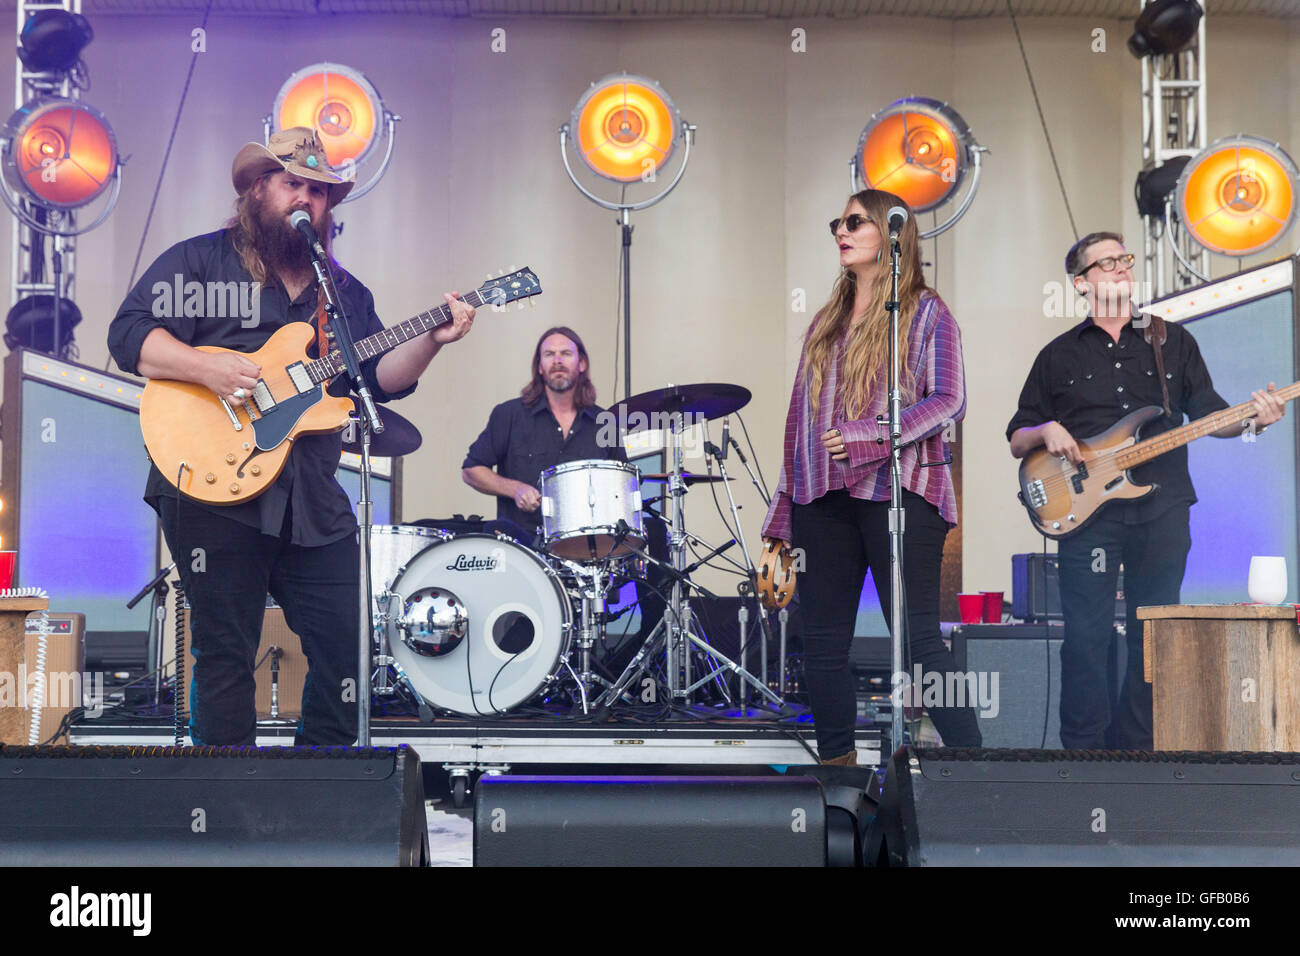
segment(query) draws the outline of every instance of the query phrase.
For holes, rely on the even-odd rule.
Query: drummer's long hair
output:
[[[590,362],[586,348],[580,336],[569,327],[552,327],[543,332],[537,342],[532,359],[531,368],[532,373],[531,380],[521,391],[521,397],[526,405],[533,405],[541,398],[546,388],[541,369],[541,350],[543,342],[552,335],[557,334],[567,337],[577,348],[580,360],[586,362],[587,368],[579,371],[573,388],[575,409],[580,409],[596,405],[596,391],[589,374]]]

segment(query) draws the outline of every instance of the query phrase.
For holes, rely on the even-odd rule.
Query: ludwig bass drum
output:
[[[552,685],[559,673],[571,639],[572,607],[556,572],[537,554],[504,535],[466,534],[446,538],[419,552],[399,571],[384,598],[385,611],[382,620],[392,657],[402,666],[414,687],[430,705],[468,716],[496,716],[530,700]]]

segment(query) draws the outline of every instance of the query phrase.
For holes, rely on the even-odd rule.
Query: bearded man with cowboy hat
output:
[[[356,627],[359,553],[351,504],[335,477],[341,453],[341,435],[337,432],[298,437],[276,484],[251,501],[218,509],[180,495],[152,465],[144,498],[158,513],[189,602],[194,661],[190,700],[191,736],[196,745],[252,745],[256,731],[254,672],[267,594],[283,608],[287,625],[300,637],[309,664],[295,744],[350,744],[357,736]],[[195,346],[216,346],[244,353],[255,351],[288,322],[309,322],[317,327],[317,349],[328,342],[307,244],[287,219],[296,210],[306,211],[328,252],[332,221],[330,211],[354,186],[331,168],[319,138],[311,128],[293,128],[274,133],[266,146],[249,142],[235,157],[231,174],[237,198],[235,216],[219,231],[179,242],[161,255],[128,293],[109,329],[108,344],[115,361],[129,374],[201,384],[239,407],[257,384],[260,369],[241,355],[201,352]],[[475,312],[455,292],[445,293],[454,321],[413,339],[361,367],[375,401],[384,402],[408,396],[438,350],[469,332]],[[382,331],[370,290],[331,260],[339,292],[355,340]],[[239,283],[242,315],[206,316],[194,297],[159,293],[191,283]],[[348,382],[341,375],[329,387],[331,394],[346,395]]]

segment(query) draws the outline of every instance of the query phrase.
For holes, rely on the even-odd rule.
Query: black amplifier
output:
[[[1048,620],[1062,621],[1059,586],[1059,568],[1057,555],[1037,553],[1013,554],[1012,597],[1012,617],[1018,620],[1033,622]],[[1126,603],[1124,595],[1123,570],[1122,565],[1117,574],[1115,620],[1122,622],[1127,619]]]

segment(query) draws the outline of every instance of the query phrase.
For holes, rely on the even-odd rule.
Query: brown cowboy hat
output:
[[[331,208],[338,204],[355,185],[355,181],[343,179],[328,163],[324,147],[315,131],[305,127],[294,127],[274,132],[266,145],[250,141],[239,150],[232,164],[232,182],[237,193],[241,195],[265,172],[285,170],[305,179],[329,184],[327,206]]]

